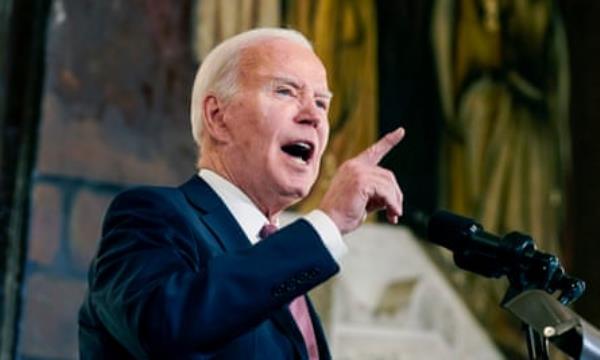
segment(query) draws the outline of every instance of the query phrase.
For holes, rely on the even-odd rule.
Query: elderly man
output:
[[[106,215],[99,250],[90,268],[88,293],[79,315],[81,359],[140,358],[187,359],[329,359],[330,355],[319,320],[305,294],[339,271],[337,261],[346,250],[341,235],[358,228],[370,210],[386,209],[388,221],[395,223],[402,212],[402,194],[393,174],[377,166],[380,160],[404,135],[403,129],[396,130],[341,166],[319,208],[287,226],[276,230],[278,215],[288,207],[307,196],[317,177],[329,130],[327,116],[332,96],[327,85],[325,69],[306,39],[295,31],[279,29],[257,29],[230,38],[215,48],[205,60],[196,76],[191,104],[193,136],[200,149],[199,172],[178,188],[143,187],[126,191],[115,198]]]

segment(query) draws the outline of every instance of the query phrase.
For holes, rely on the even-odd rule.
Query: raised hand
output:
[[[402,215],[402,207],[403,195],[394,175],[392,172],[378,165],[382,158],[401,141],[405,133],[404,129],[400,127],[386,135],[355,157],[343,163],[336,173],[328,190],[324,196],[319,207],[323,211],[330,216],[343,235],[354,230],[363,222],[369,212],[385,208],[387,220],[391,223],[397,223],[398,217]]]

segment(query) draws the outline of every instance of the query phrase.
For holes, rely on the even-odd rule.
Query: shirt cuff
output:
[[[326,247],[332,256],[338,263],[341,258],[348,250],[348,249],[342,238],[342,236],[339,230],[335,224],[327,214],[320,210],[314,210],[302,217],[311,224],[320,237]]]

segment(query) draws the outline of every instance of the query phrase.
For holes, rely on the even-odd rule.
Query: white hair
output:
[[[240,57],[242,50],[262,41],[279,38],[294,42],[313,50],[312,45],[303,34],[295,30],[279,28],[258,28],[241,33],[227,39],[211,50],[202,63],[196,74],[193,87],[190,107],[192,134],[195,142],[200,148],[202,123],[204,119],[204,114],[202,104],[204,97],[210,92],[214,93],[226,102],[237,92]]]

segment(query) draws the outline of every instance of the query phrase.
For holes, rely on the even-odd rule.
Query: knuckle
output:
[[[365,189],[368,187],[368,183],[369,182],[365,181],[364,176],[357,174],[357,176],[354,176],[352,181],[354,185],[354,187],[361,189]]]
[[[387,180],[395,182],[395,175],[391,170],[387,169],[384,168],[383,171],[384,169],[383,173]]]
[[[375,158],[379,150],[379,144],[377,143],[367,148],[365,153],[366,157],[369,161],[374,158]]]

